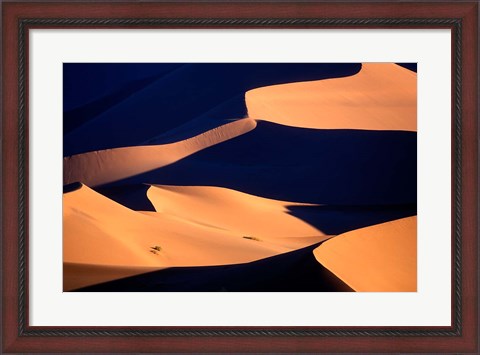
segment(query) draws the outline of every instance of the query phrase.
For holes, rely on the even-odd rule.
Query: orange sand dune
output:
[[[80,189],[63,194],[63,264],[83,264],[83,267],[70,267],[71,272],[64,274],[64,278],[73,278],[77,281],[64,280],[65,285],[78,285],[78,278],[88,265],[99,267],[118,267],[125,276],[143,272],[132,268],[161,268],[173,266],[199,266],[232,264],[252,261],[275,255],[324,240],[329,239],[307,224],[285,213],[281,202],[264,199],[263,203],[256,208],[255,212],[264,216],[257,216],[253,213],[242,215],[250,198],[253,206],[258,203],[258,198],[221,188],[197,188],[190,187],[180,191],[164,188],[152,187],[148,194],[159,212],[143,213],[131,210],[82,185]],[[118,276],[119,272],[103,272],[103,276],[96,277],[94,282],[107,281]],[[202,204],[196,201],[207,191],[214,201]],[[301,239],[286,238],[285,229]],[[238,225],[240,218],[244,225],[252,227],[245,229]],[[198,222],[198,212],[206,218]],[[235,200],[241,206],[235,210]],[[184,205],[188,200],[192,205]],[[276,241],[275,234],[281,236]],[[236,213],[236,218],[229,217]],[[183,213],[176,207],[181,207]],[[159,250],[153,250],[157,245]],[[167,199],[162,203],[161,198]]]
[[[101,150],[72,156],[64,158],[63,170],[64,184],[80,181],[90,186],[97,186],[125,178],[168,165],[201,150],[248,132],[256,127],[255,120],[246,118],[237,120],[182,141],[168,144],[148,146],[139,146]]]
[[[314,250],[314,255],[319,262],[356,291],[377,292],[415,292],[417,288],[417,230],[416,216],[388,222],[344,233],[324,243]]]
[[[176,218],[187,219],[191,223],[209,226],[224,230],[233,231],[238,235],[262,239],[262,241],[271,241],[287,247],[292,247],[290,241],[298,246],[298,239],[302,238],[301,245],[306,246],[318,242],[318,236],[325,234],[309,224],[289,214],[286,206],[306,206],[306,204],[281,201],[259,197],[234,190],[220,187],[202,186],[177,186],[155,185],[149,188],[147,195],[157,212]],[[306,244],[303,238],[314,236],[314,240],[309,240]],[[286,239],[280,243],[280,238]]]
[[[403,130],[410,131],[416,131],[416,108],[417,104],[416,73],[392,63],[368,63],[362,65],[361,71],[355,75],[347,77],[269,86],[248,91],[245,96],[249,117],[273,122],[285,125],[308,128],[329,129]]]

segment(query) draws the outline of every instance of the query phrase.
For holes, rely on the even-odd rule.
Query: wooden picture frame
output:
[[[2,71],[2,276],[2,351],[6,353],[59,352],[265,352],[423,352],[478,353],[478,69],[478,1],[408,2],[306,2],[302,3],[286,2],[178,3],[150,2],[21,2],[2,3],[3,41]],[[28,188],[28,33],[31,28],[126,28],[245,28],[447,28],[452,30],[452,322],[450,327],[124,327],[29,327],[28,250],[29,243]]]

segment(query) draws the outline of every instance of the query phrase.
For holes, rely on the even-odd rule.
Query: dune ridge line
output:
[[[357,74],[347,77],[291,83],[267,86],[251,90],[246,93],[245,98],[249,117],[295,127],[333,129],[397,130],[410,131],[417,131],[417,88],[416,73],[392,63],[365,63]]]
[[[176,266],[201,266],[234,264],[252,261],[283,253],[320,242],[330,238],[307,223],[285,212],[284,202],[266,199],[223,188],[211,187],[149,188],[148,196],[159,212],[147,212],[135,211],[121,205],[96,192],[83,183],[78,188],[63,195],[64,216],[63,221],[63,261],[70,264],[108,266],[122,268],[121,274],[136,274],[135,268],[160,268]],[[94,279],[99,282],[115,278],[119,273],[105,272],[102,280],[99,275]],[[79,268],[69,268],[64,274],[64,279],[75,278]],[[232,214],[232,205],[238,206],[238,213]],[[275,223],[264,223],[265,219],[274,220]],[[248,206],[255,206],[260,202],[251,212]],[[206,193],[212,199],[204,199]]]
[[[79,181],[89,186],[93,187],[109,183],[158,168],[171,164],[196,152],[251,131],[256,127],[256,121],[249,118],[243,118],[215,128],[188,139],[173,143],[149,146],[137,146],[111,149],[96,151],[65,157],[63,161],[63,181],[64,185]]]
[[[337,236],[324,243],[314,250],[314,255],[319,262],[356,291],[363,292],[417,292],[417,215],[354,230]]]

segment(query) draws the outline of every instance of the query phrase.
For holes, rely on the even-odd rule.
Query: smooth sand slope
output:
[[[300,204],[263,198],[224,188],[204,186],[164,186],[150,186],[147,195],[157,211],[175,218],[187,219],[192,223],[209,226],[227,231],[231,231],[240,236],[278,244],[290,248],[295,248],[315,243],[323,233],[304,221],[289,214],[288,206],[309,206],[305,204]]]
[[[206,148],[250,131],[256,127],[256,122],[248,118],[236,120],[188,139],[169,144],[120,148],[97,151],[66,157],[63,162],[64,185],[79,181],[93,187],[129,177],[135,175],[171,164],[187,156]]]
[[[331,205],[379,205],[408,204],[416,202],[416,167],[417,163],[416,132],[404,131],[336,130],[311,129],[292,127],[259,120],[255,129],[191,155],[173,164],[117,182],[116,186],[146,183],[152,184],[198,186],[220,186],[254,195],[278,200]]]
[[[415,292],[417,287],[417,221],[416,216],[392,221],[352,231],[335,237],[327,241],[314,250],[314,255],[319,262],[356,291],[371,292]]]
[[[109,94],[118,98],[102,103],[102,112],[94,112],[91,116],[86,107],[78,107],[79,102],[71,99],[83,95],[79,92],[90,91],[97,93],[97,89],[89,89],[96,84],[90,77],[80,72],[75,77],[65,78],[71,81],[65,85],[64,107],[75,107],[79,110],[83,109],[80,119],[83,123],[64,135],[64,156],[68,156],[98,150],[142,145],[150,139],[199,117],[215,108],[219,108],[233,98],[254,88],[283,83],[338,77],[356,74],[362,65],[356,63],[326,64],[306,63],[184,63],[163,75],[150,84],[138,88],[119,101],[118,96],[112,90],[116,90],[115,86],[107,85],[111,88]],[[241,105],[227,105],[213,115],[215,119],[246,118],[246,109],[244,101]],[[105,71],[101,68],[110,64],[89,63],[82,66],[89,67],[95,73]],[[132,63],[115,66],[126,72],[130,72]],[[165,67],[165,63],[159,63],[151,68],[152,77],[159,74],[155,66]],[[107,90],[101,90],[98,94],[104,96]],[[103,79],[105,74],[98,74],[98,79]],[[145,78],[144,72],[139,78]],[[101,88],[106,85],[98,84]],[[158,69],[164,73],[164,69]]]
[[[63,259],[66,266],[64,276],[66,285],[71,285],[68,279],[78,279],[78,275],[85,272],[85,268],[100,267],[116,267],[118,270],[104,270],[105,279],[94,282],[106,281],[117,276],[119,271],[125,275],[145,272],[145,268],[161,268],[175,266],[198,266],[231,264],[247,262],[264,258],[316,243],[328,238],[306,223],[286,213],[282,203],[278,201],[270,201],[220,188],[208,188],[208,194],[213,200],[209,202],[200,202],[205,196],[205,188],[189,188],[178,190],[167,187],[152,187],[149,193],[158,212],[139,212],[133,211],[97,193],[83,184],[79,189],[64,194],[63,239]],[[246,207],[242,204],[258,205],[257,213],[271,219],[271,223],[261,223],[260,218],[254,212],[242,217]],[[202,208],[203,219],[199,220],[196,208]],[[295,237],[287,238],[284,230],[291,231]],[[237,221],[229,215],[237,213]],[[190,208],[183,203],[195,204]],[[239,211],[234,209],[239,202]],[[160,250],[151,249],[158,246]],[[243,220],[243,228],[239,219]],[[75,286],[80,287],[77,280]],[[86,281],[85,287],[91,279]]]
[[[309,128],[340,129],[395,130],[416,131],[417,77],[416,73],[392,63],[364,63],[360,72],[352,76],[341,78],[283,84],[254,89],[246,93],[246,101],[249,118],[267,120],[285,125]]]
[[[104,285],[97,290],[146,291],[259,291],[329,291],[353,289],[357,291],[416,291],[416,217],[402,218],[416,213],[416,74],[395,64],[300,64],[296,65],[248,64],[183,64],[134,79],[132,75],[119,78],[120,85],[108,85],[75,101],[72,92],[65,118],[64,148],[64,185],[82,181],[78,186],[69,186],[63,196],[63,244],[64,290],[68,291],[92,285]]]

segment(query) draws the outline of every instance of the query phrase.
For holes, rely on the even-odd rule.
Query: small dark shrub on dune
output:
[[[243,236],[244,239],[252,240],[257,241],[261,241],[260,239],[252,236]]]
[[[149,248],[151,249],[150,252],[156,255],[159,253],[157,252],[159,252],[163,249],[160,246],[156,245],[152,247]]]

